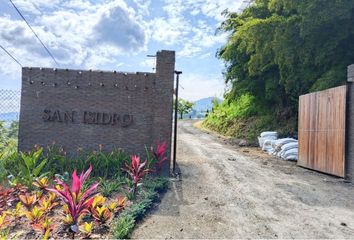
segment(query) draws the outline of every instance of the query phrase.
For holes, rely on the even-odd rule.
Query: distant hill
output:
[[[192,111],[188,114],[184,114],[183,117],[184,118],[194,118],[192,119],[199,118],[204,118],[207,111],[211,111],[211,110],[213,106],[213,100],[216,97],[207,97],[209,98],[205,98],[195,101],[193,107]],[[222,102],[222,100],[218,98],[216,98],[219,102]]]
[[[214,97],[207,97],[209,98],[205,98],[195,101],[194,104],[193,109],[198,112],[206,112],[208,110],[210,111],[212,109],[213,105],[213,99],[217,99],[219,101],[217,102],[222,102],[222,100],[218,98]]]

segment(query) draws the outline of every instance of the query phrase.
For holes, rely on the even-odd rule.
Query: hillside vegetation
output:
[[[204,122],[205,126],[227,135],[254,140],[261,130],[274,129],[285,135],[295,134],[297,130],[298,97],[303,94],[344,84],[346,80],[347,66],[354,63],[354,0],[333,0],[329,1],[319,0],[296,1],[292,0],[255,0],[250,6],[241,13],[236,13],[225,11],[226,20],[219,26],[219,31],[230,33],[229,38],[226,44],[220,48],[217,54],[220,59],[224,60],[226,68],[224,73],[225,81],[229,88],[225,95],[225,102],[215,105],[213,110]]]

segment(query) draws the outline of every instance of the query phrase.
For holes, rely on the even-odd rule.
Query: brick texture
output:
[[[54,142],[58,145],[63,147],[68,154],[75,155],[78,148],[90,150],[98,149],[100,143],[106,152],[116,148],[121,148],[132,154],[145,155],[144,145],[150,146],[158,141],[168,140],[167,157],[171,154],[172,111],[173,86],[175,63],[175,51],[159,51],[156,57],[156,73],[131,73],[38,68],[22,68],[22,84],[19,138],[19,151],[30,151],[36,143],[42,146],[50,145]],[[165,165],[164,173],[169,173],[169,164]]]

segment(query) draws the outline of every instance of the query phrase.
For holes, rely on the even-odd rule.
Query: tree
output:
[[[225,100],[230,103],[235,102],[246,94],[254,96],[253,104],[257,110],[258,116],[268,115],[277,124],[281,124],[290,119],[296,120],[299,95],[345,84],[346,80],[346,67],[354,62],[354,1],[348,0],[325,1],[321,0],[296,1],[292,0],[254,0],[250,6],[240,13],[224,12],[226,19],[219,27],[219,31],[229,33],[228,42],[218,50],[218,57],[226,62],[225,81],[231,86],[229,91],[225,93]]]
[[[217,54],[225,63],[224,77],[229,89],[224,95],[225,101],[214,108],[205,121],[206,126],[225,134],[241,138],[245,137],[254,139],[262,131],[269,129],[274,129],[285,135],[296,133],[297,126],[298,100],[300,95],[345,84],[346,80],[347,66],[354,63],[354,0],[338,0],[334,1],[316,0],[297,1],[291,0],[252,0],[250,6],[240,13],[224,11],[225,20],[220,26],[218,31],[230,34],[226,44],[219,49]]]
[[[13,121],[9,127],[8,127],[4,121],[0,121],[0,151],[1,151],[8,146],[11,146],[17,143],[18,127],[19,122],[17,121]]]
[[[186,100],[180,98],[178,101],[178,106],[177,110],[180,115],[180,119],[184,118],[183,117],[183,114],[187,114],[191,112],[192,109],[194,104],[193,103]]]
[[[10,138],[17,139],[18,135],[19,126],[19,122],[18,121],[14,121],[12,122],[11,123],[11,124],[8,130],[8,138]]]

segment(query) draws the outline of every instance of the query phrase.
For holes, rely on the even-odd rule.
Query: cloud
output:
[[[144,28],[130,15],[128,11],[119,6],[114,7],[110,8],[101,15],[99,21],[95,26],[93,30],[95,33],[95,39],[101,44],[103,43],[112,44],[118,47],[123,50],[132,51],[138,50],[145,46],[145,35]]]
[[[0,41],[2,45],[24,65],[33,62],[34,58],[38,59],[38,63],[43,64],[44,62],[48,62],[49,57],[44,51],[42,47],[35,38],[30,30],[26,26],[22,21],[18,20],[13,20],[6,16],[4,17],[0,17],[0,29],[3,29],[0,33]],[[1,72],[11,72],[8,66],[3,63],[0,67]],[[5,61],[5,58],[9,58],[7,56],[2,54],[0,57],[0,61]],[[35,28],[39,32],[41,32],[41,29]],[[9,66],[14,66],[13,64]]]
[[[196,9],[206,16],[212,18],[220,23],[220,22],[224,20],[224,17],[220,14],[226,9],[227,9],[231,11],[238,11],[242,4],[243,0],[185,0],[185,4],[186,4],[192,9],[195,11]]]
[[[135,9],[128,7],[123,0],[116,0],[94,4],[84,0],[66,1],[68,0],[40,0],[36,2],[25,0],[18,0],[14,2],[27,18],[35,31],[53,54],[62,67],[81,67],[90,68],[103,67],[108,64],[121,55],[127,55],[144,50],[146,46],[147,41],[144,24],[141,17],[137,16]],[[51,59],[33,34],[22,20],[17,20],[18,16],[4,15],[0,17],[0,40],[1,44],[14,54],[24,66],[31,66],[56,67]],[[9,70],[7,66],[1,65],[0,72],[11,74],[17,67]],[[3,62],[8,56],[1,54],[0,59]]]
[[[222,17],[221,12],[228,8],[232,11],[236,11],[240,5],[242,0],[222,0],[218,1],[214,0],[164,0],[165,4],[162,8],[167,15],[167,18],[162,17],[151,20],[152,32],[152,38],[157,41],[167,45],[179,45],[180,47],[178,54],[182,57],[194,57],[202,55],[214,48],[217,44],[219,46],[226,42],[226,34],[215,34],[215,27],[219,25],[224,18]]]
[[[156,63],[156,58],[154,57],[150,57],[140,62],[140,66],[141,66],[148,69],[155,69]]]
[[[146,55],[149,46],[149,52],[166,48],[176,50],[179,63],[188,57],[199,62],[208,68],[208,61],[215,55],[216,49],[225,43],[227,34],[215,35],[215,28],[224,20],[220,13],[228,7],[233,12],[240,7],[242,0],[118,0],[102,0],[98,1],[86,0],[14,0],[16,4],[29,21],[33,28],[53,54],[63,68],[109,69],[125,63],[124,67],[134,71],[138,66],[149,70],[155,65],[152,59],[144,60],[136,55],[140,54]],[[55,67],[55,65],[33,34],[13,9],[4,14],[0,15],[0,43],[18,59],[24,66],[32,66]],[[199,74],[186,74],[187,70],[195,71],[191,66],[183,65],[178,65],[184,72],[182,79],[182,85],[186,88],[181,90],[181,94],[187,98],[196,100],[197,98],[222,95],[224,86],[221,75],[210,75],[211,70],[215,73],[220,68],[214,66]],[[10,86],[13,79],[20,80],[20,68],[6,54],[0,53],[0,79],[2,86]],[[3,76],[10,76],[5,84]],[[8,7],[4,9],[12,9],[7,1]]]
[[[149,16],[150,15],[150,11],[149,8],[151,4],[151,0],[134,0],[132,1],[136,4],[137,10],[138,15],[143,16],[141,15],[145,16]]]
[[[172,18],[157,18],[153,19],[150,23],[151,29],[152,39],[158,42],[168,45],[172,45],[181,44],[186,37],[187,37],[190,27],[186,20],[184,19],[179,18],[175,17],[170,17]]]
[[[46,10],[50,9],[55,8],[60,4],[60,0],[37,0],[35,1],[31,0],[13,0],[13,1],[17,7],[21,10],[23,10],[24,8],[26,14],[42,14],[43,11]]]
[[[217,97],[222,98],[224,92],[225,86],[221,75],[204,75],[192,73],[193,74],[182,74],[180,78],[180,83],[183,88],[180,88],[180,94],[181,98],[186,99],[191,101],[195,101],[207,97]]]

